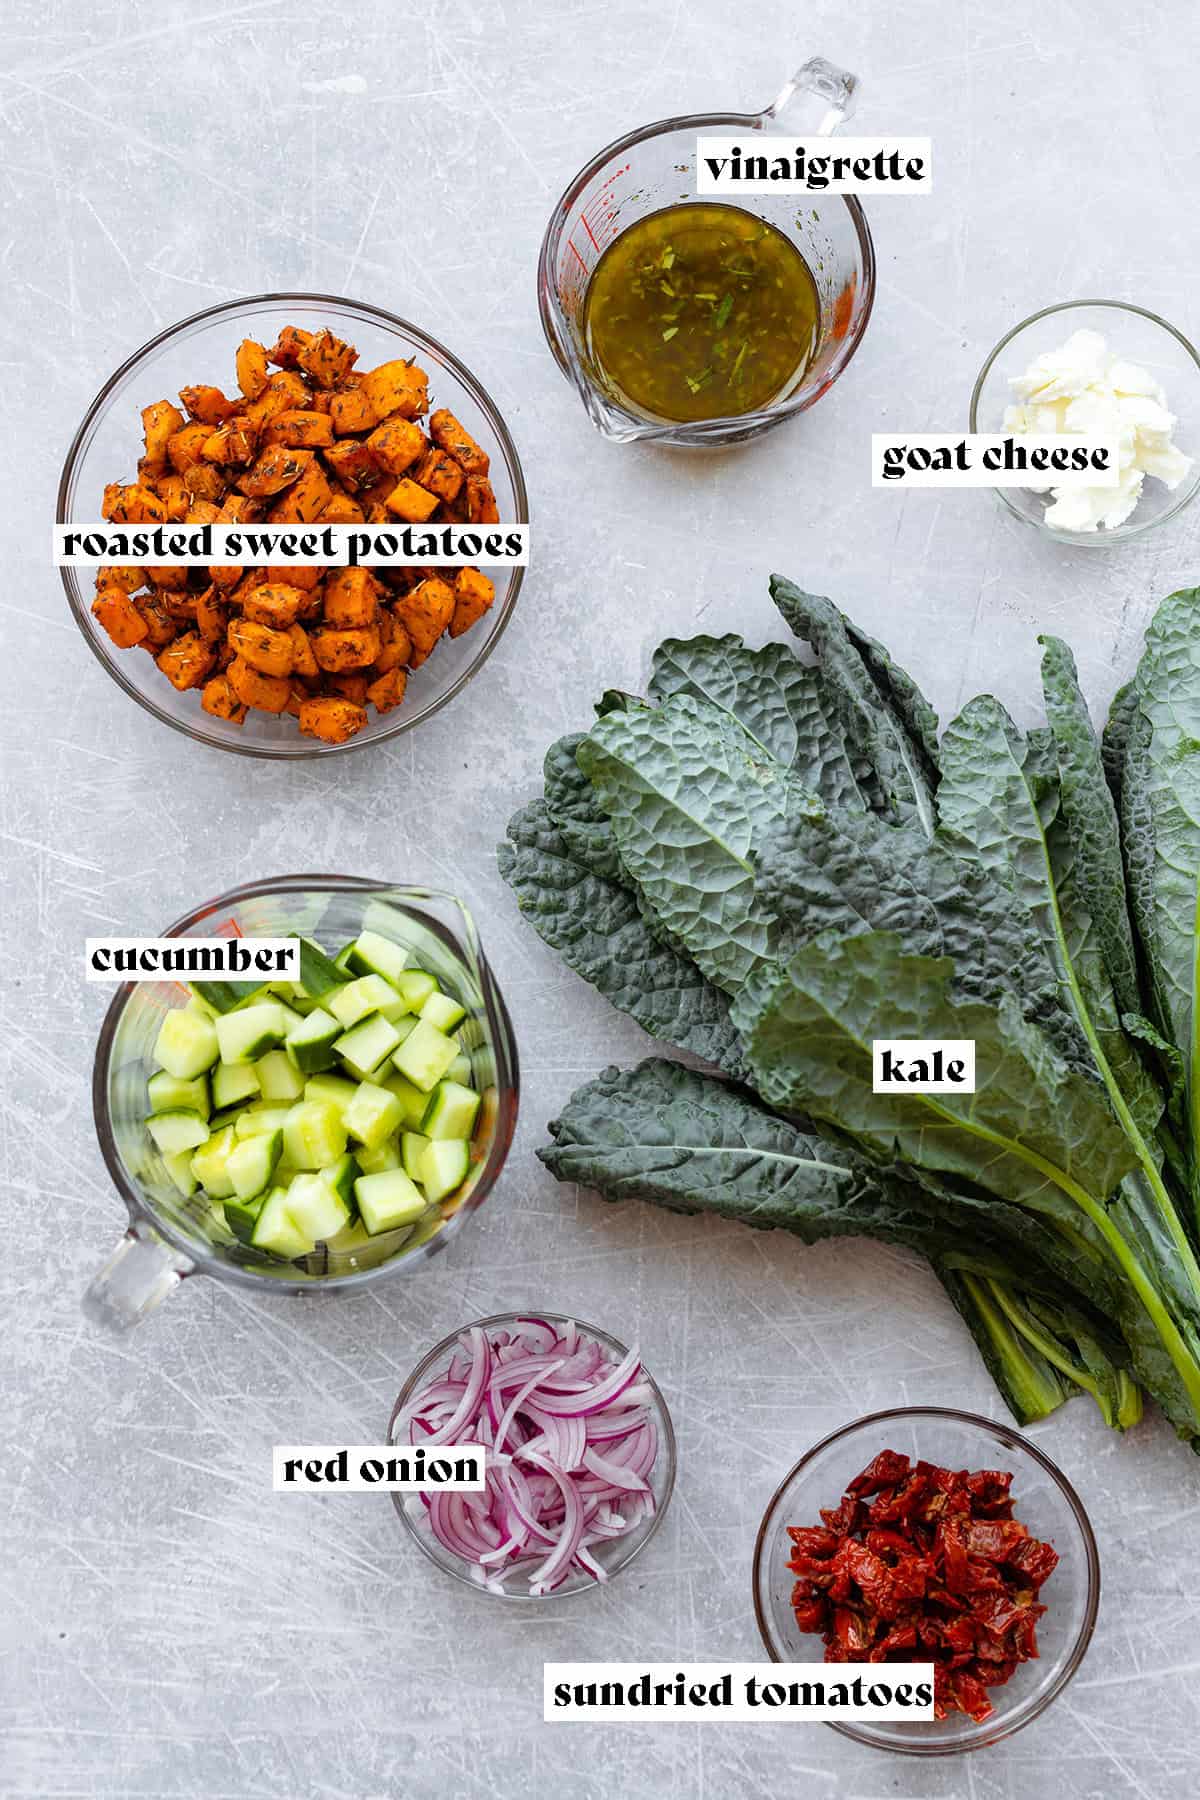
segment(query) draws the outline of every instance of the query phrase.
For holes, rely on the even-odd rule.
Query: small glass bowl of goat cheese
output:
[[[1061,303],[1035,313],[1008,332],[990,352],[975,383],[970,409],[971,432],[1038,433],[1116,440],[1120,454],[1117,485],[995,489],[997,498],[1012,514],[1057,541],[1087,548],[1106,548],[1128,542],[1178,514],[1200,489],[1200,356],[1190,342],[1163,318],[1136,306],[1102,299]]]

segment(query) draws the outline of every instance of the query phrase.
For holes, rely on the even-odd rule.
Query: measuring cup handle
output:
[[[118,1333],[130,1328],[167,1297],[194,1265],[146,1227],[131,1227],[114,1253],[94,1277],[81,1300],[84,1313],[92,1321]]]
[[[859,82],[857,76],[832,64],[822,57],[812,57],[790,79],[772,104],[760,115],[764,125],[777,121],[799,94],[813,95],[824,103],[825,111],[815,130],[815,135],[831,135],[854,112]]]

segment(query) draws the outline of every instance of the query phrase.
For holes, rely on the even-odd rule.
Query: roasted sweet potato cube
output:
[[[198,498],[191,500],[185,518],[186,523],[196,524],[216,523],[222,521],[222,508],[215,503]]]
[[[492,523],[499,522],[499,513],[493,488],[487,477],[470,475],[467,480],[468,517],[471,522]]]
[[[291,684],[287,678],[268,675],[253,667],[242,658],[237,656],[228,666],[228,679],[235,695],[242,704],[272,713],[282,713],[287,707],[291,692]]]
[[[114,643],[121,648],[129,648],[143,641],[147,634],[147,622],[126,591],[116,585],[100,588],[92,604],[91,611]]]
[[[374,662],[381,648],[380,633],[375,626],[354,629],[321,629],[310,634],[310,641],[314,655],[320,667],[331,674],[368,667]]]
[[[163,472],[167,465],[169,439],[185,425],[184,417],[181,411],[168,400],[161,400],[143,409],[141,415],[143,427],[145,450],[145,460],[152,472]]]
[[[383,472],[380,464],[367,444],[356,442],[337,443],[322,453],[326,465],[348,489],[359,491],[378,482]]]
[[[181,478],[190,499],[206,499],[219,506],[228,491],[226,481],[216,466],[198,460],[185,470]]]
[[[156,656],[156,664],[176,689],[184,691],[201,684],[212,668],[215,658],[213,648],[194,630],[177,637]]]
[[[246,339],[241,342],[236,353],[235,362],[236,377],[242,394],[250,401],[256,401],[267,387],[269,376],[267,353],[264,346],[255,340]]]
[[[331,492],[326,474],[319,461],[314,458],[293,485],[286,490],[268,511],[267,520],[272,523],[298,522],[309,523],[319,518],[331,499]]]
[[[300,351],[310,343],[312,334],[300,328],[288,325],[280,330],[276,343],[266,353],[268,362],[284,369],[293,370],[298,367]]]
[[[169,616],[180,631],[192,629],[196,623],[197,599],[192,593],[169,590],[158,590],[158,594]]]
[[[439,505],[439,496],[420,486],[408,477],[402,477],[386,496],[386,507],[390,512],[411,523],[422,523],[430,518]]]
[[[220,673],[213,676],[205,683],[201,700],[202,709],[211,715],[238,724],[242,723],[246,715],[247,707],[237,697],[226,674]]]
[[[213,463],[246,466],[254,460],[257,440],[257,428],[251,420],[233,414],[204,441],[201,452],[203,460]]]
[[[234,493],[230,493],[225,496],[220,509],[220,522],[234,524],[255,522],[261,517],[262,509],[260,502],[249,497]]]
[[[341,696],[353,701],[360,706],[365,705],[369,680],[367,673],[360,671],[347,671],[327,676],[328,686]]]
[[[104,565],[97,570],[95,583],[97,590],[105,588],[117,588],[127,593],[134,593],[146,583],[142,568],[132,565]]]
[[[462,469],[447,452],[432,446],[412,470],[412,479],[422,487],[436,494],[441,501],[452,501],[458,494],[463,484],[464,478]]]
[[[177,634],[177,628],[159,597],[151,593],[134,597],[134,603],[147,626],[147,631],[141,645],[153,654],[171,642]]]
[[[212,385],[201,384],[187,387],[179,391],[179,397],[190,418],[216,428],[238,410],[237,403],[228,399],[220,389]]]
[[[387,607],[380,608],[379,623],[382,645],[374,666],[378,673],[382,674],[407,664],[412,653],[412,642],[404,625]]]
[[[339,436],[370,430],[377,422],[379,416],[366,390],[362,388],[334,392],[330,397],[329,410],[333,430]]]
[[[332,744],[339,744],[347,741],[364,728],[368,721],[368,716],[364,708],[346,699],[335,696],[322,696],[304,701],[299,714],[299,727],[302,733]]]
[[[177,473],[182,474],[193,464],[200,460],[203,446],[214,428],[194,420],[172,434],[166,445],[168,459]]]
[[[295,483],[313,462],[314,453],[308,450],[296,449],[281,445],[271,445],[263,451],[251,468],[235,483],[243,494],[255,498],[275,495]]]
[[[261,567],[252,567],[247,569],[237,587],[229,597],[231,604],[236,608],[244,608],[249,594],[265,583],[268,577],[268,571]]]
[[[325,448],[333,443],[333,428],[329,417],[325,412],[297,409],[288,409],[281,412],[270,421],[263,434],[264,445],[274,443],[306,448]]]
[[[308,634],[302,625],[295,623],[289,627],[288,634],[293,646],[293,675],[305,678],[315,678],[321,672],[314,656]]]
[[[450,454],[466,473],[486,477],[490,466],[489,456],[448,409],[440,408],[432,413],[429,423],[430,434],[435,444]]]
[[[168,520],[172,522],[182,522],[186,517],[190,502],[190,495],[182,475],[172,472],[163,475],[159,478],[156,490],[165,507]]]
[[[341,628],[359,628],[375,624],[378,608],[379,586],[368,569],[361,567],[338,567],[330,572],[326,578],[324,594],[324,618],[326,625]]]
[[[262,571],[263,579],[273,583],[279,583],[300,589],[307,593],[319,587],[324,577],[324,570],[321,566],[284,565],[280,566],[268,566]]]
[[[374,408],[376,421],[381,422],[394,414],[413,420],[425,413],[428,407],[428,376],[414,363],[404,359],[394,359],[364,373],[363,388]]]
[[[425,660],[450,623],[454,613],[455,591],[442,577],[434,576],[422,582],[408,594],[395,601],[394,612],[412,639],[413,653],[409,666],[417,666],[416,659]]]
[[[262,429],[283,411],[307,409],[311,403],[309,389],[301,376],[292,370],[280,370],[270,377],[266,387],[255,401],[241,410]]]
[[[257,587],[247,594],[243,602],[244,614],[247,619],[267,626],[278,632],[286,632],[296,620],[305,604],[307,596],[300,588],[288,584],[268,582]]]
[[[228,610],[223,600],[220,588],[214,584],[196,598],[196,624],[202,638],[211,644],[216,645],[225,640],[228,621]]]
[[[367,439],[367,445],[380,465],[391,474],[401,476],[424,453],[428,441],[417,423],[404,419],[394,419],[387,424],[377,427]]]
[[[147,565],[146,575],[150,584],[157,589],[177,593],[187,589],[190,572],[189,567],[184,565]]]
[[[281,677],[291,673],[294,656],[291,640],[286,630],[280,631],[247,617],[232,619],[228,629],[228,639],[238,656],[251,667],[266,675]]]
[[[161,499],[148,488],[138,483],[128,484],[112,483],[105,489],[102,516],[113,523],[165,523],[166,511]]]
[[[362,506],[347,493],[335,491],[326,507],[320,515],[320,523],[364,523],[365,516]]]
[[[324,329],[310,337],[309,341],[298,350],[297,361],[318,387],[330,389],[347,376],[357,358],[357,353],[353,346],[338,338],[329,329]]]
[[[454,582],[455,605],[450,627],[450,637],[456,638],[464,634],[493,604],[495,592],[494,583],[479,570],[471,567],[466,567],[457,571]]]
[[[381,674],[367,688],[367,697],[379,713],[383,714],[393,709],[402,702],[406,690],[407,674],[404,668],[396,667]]]

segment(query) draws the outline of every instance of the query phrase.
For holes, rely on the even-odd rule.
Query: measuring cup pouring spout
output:
[[[854,112],[858,78],[818,57],[799,68],[767,108],[755,114],[718,113],[671,118],[652,123],[607,145],[570,183],[553,212],[542,245],[538,272],[539,310],[548,346],[599,432],[615,442],[645,441],[684,447],[716,447],[754,437],[813,405],[837,380],[857,348],[870,317],[875,290],[875,257],[866,218],[857,199],[839,196],[761,196],[746,200],[746,208],[787,237],[806,262],[818,292],[819,328],[815,349],[790,387],[757,411],[680,423],[637,412],[607,381],[588,348],[584,309],[590,280],[604,252],[634,224],[668,207],[696,201],[696,137],[776,129],[786,114],[790,130],[802,129],[801,110],[812,114],[811,133],[830,134]]]

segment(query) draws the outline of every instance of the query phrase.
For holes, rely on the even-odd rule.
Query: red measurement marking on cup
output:
[[[567,239],[568,248],[572,251],[584,273],[588,273],[588,264],[574,243],[572,238]]]

